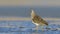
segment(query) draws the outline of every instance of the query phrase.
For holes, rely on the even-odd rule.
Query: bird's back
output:
[[[48,25],[48,23],[40,17],[36,15],[32,18],[32,19],[34,23],[42,24],[47,25]]]

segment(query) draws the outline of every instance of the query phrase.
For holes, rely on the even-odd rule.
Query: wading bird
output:
[[[36,26],[36,28],[34,29],[38,30],[38,26],[40,26],[47,25],[48,27],[48,23],[39,16],[36,14],[35,13],[32,9],[31,15],[32,23],[34,23]]]

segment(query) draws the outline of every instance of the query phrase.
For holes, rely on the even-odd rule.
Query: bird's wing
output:
[[[31,19],[36,23],[40,23],[40,19],[41,20],[39,16],[35,16]]]
[[[48,25],[48,23],[39,16],[35,16],[33,19],[33,21],[40,23],[42,23],[46,25]]]
[[[41,19],[41,22],[46,25],[48,25],[48,24],[45,20]]]

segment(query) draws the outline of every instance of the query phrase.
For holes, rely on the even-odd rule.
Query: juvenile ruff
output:
[[[40,17],[38,15],[37,16],[33,10],[32,10],[31,14],[32,24],[33,22],[36,26],[36,30],[38,30],[38,26],[48,25],[48,23]]]

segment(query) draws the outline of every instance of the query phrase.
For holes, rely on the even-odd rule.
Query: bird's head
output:
[[[32,17],[34,17],[36,15],[34,11],[32,9],[31,16]]]

